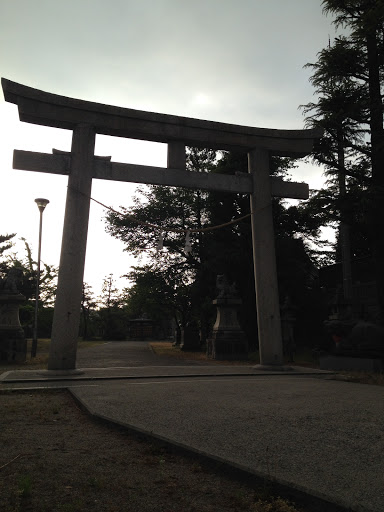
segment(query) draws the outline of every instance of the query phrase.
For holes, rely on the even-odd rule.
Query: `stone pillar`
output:
[[[52,334],[48,366],[48,370],[74,370],[76,366],[76,355],[80,318],[82,290],[88,227],[93,168],[95,139],[95,132],[92,126],[86,125],[78,125],[73,132],[71,155],[71,165],[69,177],[63,233],[57,292],[53,321]]]
[[[0,361],[8,363],[23,363],[26,361],[27,349],[27,343],[24,332],[19,319],[19,306],[27,299],[19,293],[10,293],[2,290],[0,293]]]
[[[276,262],[274,234],[272,212],[272,199],[269,169],[269,154],[267,150],[261,149],[254,149],[248,153],[248,169],[253,178],[253,192],[250,197],[251,209],[252,238],[257,309],[259,343],[260,363],[264,368],[280,366],[283,364],[283,354],[280,317]]]
[[[185,170],[186,168],[186,150],[184,142],[175,141],[168,143],[167,160],[167,167],[170,168]]]

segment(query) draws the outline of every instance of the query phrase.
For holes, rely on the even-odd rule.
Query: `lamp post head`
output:
[[[43,212],[46,206],[49,202],[49,200],[48,199],[40,198],[36,198],[35,201],[41,213],[42,212]]]

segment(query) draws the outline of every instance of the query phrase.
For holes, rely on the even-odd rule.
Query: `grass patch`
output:
[[[170,342],[151,342],[150,345],[155,353],[161,357],[167,357],[179,360],[192,360],[205,362],[209,362],[210,364],[233,365],[248,365],[259,364],[259,355],[258,351],[250,352],[247,360],[236,361],[228,360],[215,360],[207,358],[205,351],[199,351],[193,352],[181,350],[179,346],[175,346]],[[301,366],[313,368],[318,368],[320,363],[313,357],[311,349],[304,348],[299,350],[295,357],[294,362],[291,362],[286,359],[285,364],[290,365]]]
[[[191,360],[205,362],[209,362],[210,364],[227,365],[242,365],[257,364],[259,361],[257,353],[253,354],[253,360],[250,359],[238,361],[226,360],[215,360],[207,358],[206,351],[182,351],[179,346],[175,346],[170,342],[150,342],[150,345],[155,354],[161,357],[167,357],[179,360]]]
[[[23,499],[27,499],[31,496],[32,488],[32,480],[30,475],[28,474],[24,474],[19,477],[19,482],[18,484],[20,497]]]

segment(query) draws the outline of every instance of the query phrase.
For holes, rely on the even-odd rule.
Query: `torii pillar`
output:
[[[272,196],[269,166],[269,152],[264,149],[254,149],[248,153],[248,168],[253,178],[253,190],[250,196],[251,214],[252,239],[255,286],[256,295],[258,330],[259,340],[268,340],[268,343],[259,343],[260,366],[272,368],[283,365],[283,350],[278,287],[276,267],[275,243],[272,210]]]
[[[48,369],[53,370],[69,370],[75,368],[77,345],[79,330],[83,282],[90,206],[90,200],[92,184],[95,140],[95,131],[92,126],[79,124],[73,131],[71,150],[71,154],[61,251],[56,298],[52,329]]]
[[[5,100],[17,104],[21,121],[73,130],[71,153],[57,152],[52,154],[14,150],[13,168],[69,175],[61,255],[48,369],[54,371],[74,371],[76,367],[76,355],[91,192],[93,178],[241,193],[250,195],[256,294],[261,368],[273,369],[283,365],[283,359],[272,213],[272,196],[308,199],[308,186],[303,183],[286,182],[270,176],[269,161],[271,155],[302,157],[310,153],[315,138],[319,138],[323,132],[316,130],[277,130],[234,125],[140,111],[99,104],[55,95],[2,79]],[[168,143],[168,168],[163,168],[117,163],[94,155],[95,137],[96,133],[164,143]],[[231,176],[185,171],[185,146],[248,152],[248,174],[241,173]]]

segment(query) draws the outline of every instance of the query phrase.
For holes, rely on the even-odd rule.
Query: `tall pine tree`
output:
[[[317,103],[305,105],[305,112],[312,115],[307,119],[314,124],[320,124],[325,130],[325,136],[317,146],[313,155],[316,160],[325,166],[331,180],[329,189],[320,191],[312,200],[312,204],[329,205],[328,221],[336,220],[339,224],[339,250],[344,261],[345,294],[351,295],[351,280],[347,253],[373,256],[377,289],[379,295],[377,321],[384,321],[384,226],[384,141],[381,87],[383,75],[384,0],[323,0],[324,12],[335,15],[334,23],[347,29],[348,35],[337,39],[333,45],[321,51],[317,63],[309,65],[314,71],[311,80],[319,96]],[[352,224],[352,237],[348,236],[349,228]]]

